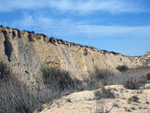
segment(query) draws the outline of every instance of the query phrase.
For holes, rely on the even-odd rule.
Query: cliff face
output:
[[[150,63],[146,63],[148,58],[144,56],[138,57],[131,57],[120,54],[112,53],[114,52],[101,51],[95,48],[88,46],[84,46],[72,43],[71,43],[57,39],[46,37],[45,35],[39,34],[35,34],[30,32],[24,31],[20,31],[16,29],[13,29],[0,27],[0,60],[2,60],[6,62],[12,68],[12,72],[17,74],[20,75],[20,74],[25,76],[24,77],[38,76],[41,74],[40,70],[42,66],[51,66],[61,68],[67,70],[72,73],[72,77],[80,79],[87,78],[89,75],[90,77],[89,72],[93,72],[95,68],[96,67],[102,69],[109,69],[116,73],[117,73],[116,67],[119,65],[126,65],[130,68],[149,65]]]
[[[25,31],[20,31],[16,29],[13,29],[0,27],[0,62],[2,61],[8,65],[11,72],[10,76],[6,76],[5,78],[1,79],[1,73],[0,76],[0,107],[1,105],[0,113],[8,112],[18,113],[25,112],[21,110],[29,110],[29,112],[33,112],[37,108],[41,109],[42,105],[62,95],[63,88],[54,85],[62,85],[61,83],[65,84],[67,78],[68,79],[76,83],[75,78],[80,79],[78,80],[84,80],[91,76],[95,69],[95,68],[112,70],[110,72],[119,73],[115,68],[119,65],[126,65],[130,68],[134,68],[140,66],[150,66],[150,57],[148,53],[140,57],[131,57],[116,53],[113,52],[101,51],[95,48],[88,46],[84,46],[68,42],[58,39],[46,37],[45,35],[41,34],[35,34],[31,32]],[[60,68],[70,72],[69,76],[65,76],[66,78],[62,81],[59,79],[60,77],[53,76],[54,80],[50,78],[49,85],[46,84],[42,75],[41,68],[47,66],[45,67],[50,67]],[[70,94],[74,89],[76,92],[76,86],[78,89],[78,85],[73,86],[75,87],[66,88],[64,92],[68,90]],[[68,82],[68,86],[70,86],[70,82]],[[80,82],[76,84],[80,85]]]

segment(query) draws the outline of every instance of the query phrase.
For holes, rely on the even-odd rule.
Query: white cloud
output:
[[[29,29],[34,30],[37,32],[45,33],[50,36],[59,36],[60,38],[67,37],[65,36],[70,37],[77,35],[79,35],[87,37],[93,37],[97,38],[108,37],[123,37],[146,38],[150,38],[150,26],[127,26],[113,25],[109,26],[99,25],[90,25],[86,24],[83,22],[76,22],[69,19],[58,20],[51,18],[39,17],[34,17],[30,15],[25,15],[22,20],[18,21],[14,21],[12,25],[11,26],[18,28],[29,30]]]
[[[85,0],[87,1],[81,0],[23,0],[25,1],[17,0],[0,0],[0,11],[11,11],[23,9],[31,9],[29,10],[44,8],[53,8],[53,10],[68,11],[76,11],[83,14],[84,13],[86,13],[96,11],[107,11],[112,13],[129,12],[133,13],[144,12],[147,10],[142,4],[136,1],[136,2],[133,0]]]
[[[91,37],[95,36],[96,37],[117,37],[115,36],[120,37],[129,37],[133,38],[132,37],[142,38],[144,38],[142,37],[147,38],[145,37],[150,38],[150,26],[115,26],[117,25],[111,26],[101,26],[85,25],[79,25],[78,27],[80,30],[80,32],[86,34]]]
[[[13,25],[26,28],[31,26],[35,26],[36,25],[36,21],[34,20],[32,16],[27,16],[27,15],[23,17],[25,18],[19,21],[15,21],[14,20]]]
[[[84,13],[94,11],[107,11],[112,13],[127,12],[133,12],[131,13],[138,12],[143,12],[144,10],[140,5],[140,3],[139,5],[137,1],[136,4],[134,0],[134,2],[130,0],[131,1],[127,0],[126,1],[124,0],[87,0],[86,2],[81,0],[80,1],[78,0],[75,2],[70,1],[72,0],[57,0],[60,2],[54,2],[54,1],[50,4],[52,4],[52,7],[56,7],[58,9],[67,11],[71,10],[74,11],[78,11],[82,13]]]

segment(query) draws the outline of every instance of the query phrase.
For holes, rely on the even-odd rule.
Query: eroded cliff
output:
[[[34,34],[33,32],[25,31],[20,31],[16,29],[6,28],[0,27],[0,113],[9,112],[17,113],[32,112],[36,109],[41,110],[43,104],[51,102],[56,98],[60,97],[64,94],[82,90],[89,88],[88,83],[91,85],[92,82],[86,79],[92,78],[96,68],[101,70],[109,70],[115,74],[120,73],[116,68],[117,66],[122,65],[126,65],[130,68],[134,68],[142,66],[150,66],[150,56],[149,52],[139,57],[133,57],[125,56],[121,54],[113,52],[109,52],[104,50],[99,50],[90,46],[84,46],[77,44],[67,42],[60,39],[51,38],[46,36],[42,34]],[[54,67],[54,71],[49,73],[49,72],[44,73],[40,71],[44,67],[46,70],[53,69],[48,67]],[[100,85],[98,80],[94,80],[95,88]],[[65,72],[56,69],[62,69],[70,72],[69,74]],[[121,84],[123,80],[124,75],[121,75]],[[114,79],[118,84],[120,79]],[[9,73],[5,73],[4,71],[9,71]]]
[[[147,59],[143,56],[139,57],[134,57],[124,56],[124,55],[112,52],[108,52],[103,50],[99,50],[95,48],[88,46],[84,46],[72,43],[67,42],[62,40],[48,37],[42,34],[36,34],[26,31],[20,31],[16,29],[13,29],[0,27],[0,60],[4,60],[6,62],[12,67],[13,73],[14,73],[37,76],[36,75],[40,74],[40,69],[43,65],[47,66],[51,66],[61,68],[65,70],[67,70],[72,73],[72,77],[75,78],[73,77],[80,79],[86,78],[89,76],[89,72],[93,72],[95,68],[96,67],[100,69],[109,69],[116,73],[117,73],[116,67],[119,65],[126,65],[130,68],[134,68],[140,66],[145,66],[150,64],[146,64]]]

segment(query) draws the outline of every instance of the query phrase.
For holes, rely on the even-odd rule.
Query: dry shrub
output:
[[[9,76],[10,72],[8,67],[4,62],[0,61],[0,78],[1,80],[7,78]]]
[[[114,94],[111,92],[111,89],[107,89],[103,86],[102,85],[101,89],[95,92],[96,106],[96,112],[94,113],[106,113],[110,112],[113,108],[115,104],[113,102],[112,106],[108,105],[108,104],[105,100],[105,98],[115,98]]]
[[[149,79],[150,81],[150,74],[149,72],[146,76],[148,81]]]
[[[116,67],[117,70],[121,72],[124,72],[128,70],[128,67],[125,65],[120,66],[120,65]]]
[[[139,84],[138,84],[137,80],[131,77],[132,78],[128,78],[128,80],[123,83],[125,84],[123,84],[125,88],[130,89],[138,89],[139,88]]]
[[[101,80],[102,79],[106,79],[114,74],[109,70],[107,69],[101,69],[101,70],[97,68],[95,68],[95,72],[94,72],[92,77],[91,75],[91,79]]]
[[[90,73],[91,77],[90,75],[89,79],[87,79],[84,81],[87,85],[85,88],[85,89],[92,90],[96,89],[103,85],[105,85],[103,86],[110,84],[106,81],[108,81],[108,79],[114,75],[114,73],[107,69],[101,69],[95,68],[95,71],[92,73]]]
[[[133,96],[129,98],[128,101],[137,102],[139,101],[139,98],[137,96]]]
[[[95,97],[96,99],[107,98],[115,98],[114,94],[110,91],[112,90],[108,88],[107,90],[103,85],[101,88],[101,89],[95,92]]]
[[[75,79],[73,80],[70,76],[68,71],[63,70],[52,67],[49,68],[45,67],[46,68],[42,68],[42,73],[44,74],[42,74],[44,82],[44,83],[48,88],[56,90],[56,89],[61,90],[69,89],[73,89],[78,85],[76,84],[80,84],[80,81]]]

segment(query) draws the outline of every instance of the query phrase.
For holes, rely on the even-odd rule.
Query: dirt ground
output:
[[[120,113],[118,112],[125,113],[129,112],[136,113],[150,113],[150,87],[142,88],[141,88],[138,90],[132,90],[124,88],[122,85],[110,85],[112,86],[107,86],[105,87],[106,89],[109,88],[115,96],[115,98],[106,98],[96,99],[95,97],[95,93],[93,93],[101,89],[99,89],[92,91],[86,91],[78,92],[65,96],[60,99],[54,101],[52,105],[45,105],[45,109],[40,113],[92,113],[108,111],[110,110],[110,112],[108,113]],[[132,97],[138,97],[134,99],[136,100],[132,100]],[[150,86],[150,84],[146,84],[146,86]]]
[[[107,112],[112,113],[126,113],[130,112],[135,113],[150,113],[150,81],[147,81],[147,83],[139,88],[140,89],[133,89],[135,90],[125,88],[123,85],[109,85],[105,86],[105,89],[110,89],[115,98],[96,98],[95,92],[100,91],[101,91],[101,88],[94,90],[90,91],[86,91],[76,92],[66,96],[64,96],[59,99],[54,100],[52,104],[43,105],[43,109],[44,108],[41,112],[42,113],[103,113]],[[122,74],[124,76],[133,76],[133,77],[137,76],[137,77],[145,75],[150,72],[149,68],[147,69],[143,68],[139,69],[134,69]],[[108,93],[106,92],[104,95],[105,95]]]

